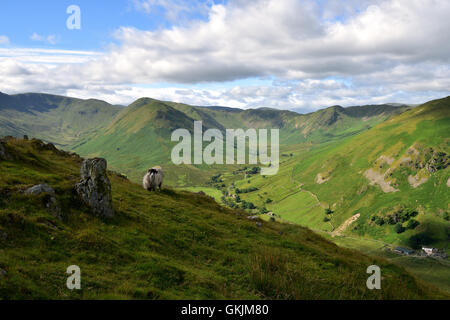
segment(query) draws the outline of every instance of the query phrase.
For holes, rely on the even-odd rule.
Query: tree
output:
[[[397,223],[394,228],[394,231],[399,234],[405,231],[405,229],[402,225],[401,223]]]
[[[423,245],[427,245],[431,243],[432,242],[432,238],[430,237],[428,233],[424,232],[422,233],[420,233],[413,236],[409,239],[409,244],[412,248],[417,249],[418,249]]]
[[[248,202],[248,208],[251,209],[255,209],[256,207],[252,202]]]
[[[412,219],[408,221],[406,228],[409,229],[414,229],[420,224],[417,220],[413,219]]]
[[[375,221],[375,225],[376,224],[380,226],[384,225],[385,222],[383,218],[379,217],[376,217]]]
[[[266,207],[262,206],[264,207],[262,207],[259,209],[259,213],[264,214],[268,212],[269,212]]]
[[[255,209],[256,207],[252,202],[248,202],[244,200],[242,200],[241,205],[242,208],[245,209]]]

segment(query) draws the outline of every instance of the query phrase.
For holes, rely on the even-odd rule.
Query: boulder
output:
[[[48,211],[54,215],[56,217],[61,220],[62,219],[62,215],[60,206],[56,198],[54,189],[52,188],[47,184],[40,184],[34,186],[30,188],[25,191],[25,194],[30,195],[38,195],[46,193],[47,195],[43,198],[44,205]]]
[[[47,193],[51,195],[55,195],[55,191],[47,184],[44,183],[44,184],[35,185],[25,191],[25,194],[30,195],[39,195],[43,193]]]
[[[106,173],[107,163],[105,159],[101,158],[96,158],[92,159],[88,159],[83,161],[80,172],[81,176],[81,181],[75,185],[75,190],[80,197],[84,204],[88,206],[93,214],[100,217],[112,217],[114,213],[112,202],[111,183]]]

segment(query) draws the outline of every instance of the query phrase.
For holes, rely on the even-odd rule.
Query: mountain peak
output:
[[[138,107],[149,104],[153,102],[158,101],[158,102],[160,101],[152,98],[147,97],[143,97],[138,99],[129,105],[131,107]]]

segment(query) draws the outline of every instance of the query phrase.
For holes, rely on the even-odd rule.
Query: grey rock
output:
[[[254,215],[252,216],[248,216],[247,219],[251,220],[255,220],[259,219],[259,216],[258,215]]]
[[[49,196],[44,197],[43,202],[44,200],[44,205],[48,211],[56,217],[61,220],[62,218],[62,214],[60,206],[55,196],[55,192],[53,188],[52,188],[47,184],[40,184],[34,186],[30,188],[25,191],[25,194],[30,195],[39,195],[45,193],[49,194],[47,195]]]
[[[0,277],[4,277],[7,276],[8,272],[7,274],[6,270],[0,268]]]
[[[101,158],[95,158],[93,159],[88,159],[83,161],[80,172],[81,176],[81,181],[75,185],[75,189],[83,202],[85,204],[90,207],[93,214],[100,217],[110,217],[114,216],[112,201],[111,183],[106,173],[107,163],[105,159]]]
[[[262,223],[260,222],[256,222],[256,226],[258,227],[262,227]]]
[[[0,140],[0,160],[12,160],[12,156],[8,153],[6,146],[6,143],[4,141]]]
[[[51,195],[55,195],[55,191],[47,184],[43,183],[45,184],[42,184],[36,185],[30,188],[25,191],[25,194],[30,195],[39,195],[43,193],[47,193]]]

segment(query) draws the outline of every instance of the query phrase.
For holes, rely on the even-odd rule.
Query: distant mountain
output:
[[[0,136],[10,135],[15,136],[20,136],[27,135],[40,138],[49,141],[69,149],[72,144],[93,133],[110,122],[110,121],[123,107],[111,105],[101,100],[90,99],[86,100],[46,94],[32,93],[9,95],[0,93]]]
[[[348,111],[357,108],[366,109],[370,109],[374,107],[377,108],[384,108],[386,112],[396,112],[395,110],[399,111],[400,110],[401,111],[405,109],[417,106],[417,105],[408,104],[394,103],[384,103],[386,104],[374,105],[368,105],[354,106],[344,107],[337,105],[334,107],[339,107],[343,109]],[[314,113],[309,110],[310,109],[300,108],[294,108],[290,110],[292,111],[301,114],[307,114]]]
[[[43,139],[69,150],[74,150],[84,156],[101,156],[107,158],[111,166],[137,180],[148,167],[153,164],[171,165],[170,152],[174,144],[170,140],[171,132],[181,127],[192,131],[194,120],[202,120],[204,129],[216,128],[224,132],[226,128],[234,129],[239,128],[277,128],[281,130],[280,135],[281,144],[285,146],[308,142],[318,143],[356,134],[367,129],[406,109],[387,105],[344,108],[335,106],[304,115],[290,111],[267,108],[251,109],[246,110],[222,107],[198,107],[185,104],[146,98],[139,99],[127,107],[115,106],[99,100],[85,100],[45,94],[28,93],[15,95],[1,94],[0,99],[0,135],[29,136]],[[204,181],[208,178],[205,172],[212,167],[188,166],[185,173],[180,173],[180,167],[173,167],[169,182],[180,184],[179,175],[184,175],[181,184]]]

